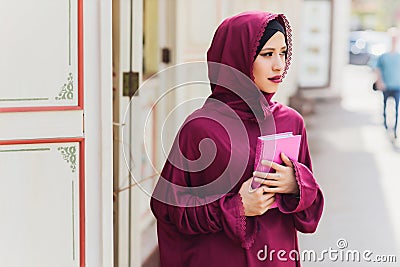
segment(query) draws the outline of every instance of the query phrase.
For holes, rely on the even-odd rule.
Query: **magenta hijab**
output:
[[[286,64],[282,78],[286,75],[288,69],[291,61],[292,53],[292,35],[289,23],[284,15],[258,11],[251,11],[241,13],[223,21],[216,31],[210,47],[207,54],[207,61],[209,65],[209,78],[211,82],[211,86],[212,94],[210,98],[216,99],[225,103],[235,110],[238,115],[243,119],[249,119],[255,116],[263,120],[268,113],[268,108],[273,94],[261,92],[254,84],[253,67],[253,63],[260,40],[266,27],[271,20],[276,19],[284,27],[286,34],[287,51]],[[251,82],[236,73],[222,73],[216,69],[212,63],[217,63],[229,66],[237,70],[244,75],[250,78]],[[212,83],[217,81],[218,85]],[[252,111],[248,108],[250,104]]]
[[[276,133],[276,123],[271,108],[271,98],[273,94],[262,93],[254,83],[254,77],[252,73],[253,63],[259,42],[268,23],[275,19],[285,28],[287,43],[287,52],[286,65],[283,76],[287,71],[290,64],[292,47],[291,32],[288,22],[284,16],[260,11],[251,11],[239,14],[223,21],[216,31],[210,47],[207,53],[208,74],[212,93],[202,108],[191,114],[186,120],[178,133],[161,176],[155,191],[153,197],[176,206],[196,206],[199,200],[190,197],[194,195],[208,196],[205,202],[209,203],[240,187],[240,182],[252,175],[254,161],[257,136]],[[186,181],[177,181],[177,171],[182,172]],[[175,181],[170,180],[175,177]]]

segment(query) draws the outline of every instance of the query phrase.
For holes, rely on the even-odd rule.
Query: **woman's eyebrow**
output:
[[[264,48],[260,51],[269,50],[274,51],[277,49],[270,47],[266,47]],[[284,46],[280,49],[283,50],[288,49],[286,48],[288,47]]]

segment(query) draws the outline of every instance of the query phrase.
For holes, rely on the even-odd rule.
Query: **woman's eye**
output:
[[[287,55],[287,51],[282,51],[281,54],[282,55],[286,56]]]
[[[273,55],[273,52],[266,52],[268,53],[259,54],[264,57],[264,56],[268,56],[269,57]]]

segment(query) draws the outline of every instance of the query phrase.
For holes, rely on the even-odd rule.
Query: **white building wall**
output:
[[[333,25],[332,53],[332,62],[331,83],[332,91],[337,95],[341,96],[341,91],[343,87],[343,67],[348,64],[349,56],[348,48],[349,30],[350,26],[351,4],[351,0],[337,0],[333,2],[334,6]]]
[[[351,4],[351,0],[332,0],[332,5],[333,9],[332,14],[333,17],[332,22],[331,52],[330,75],[330,85],[326,88],[321,88],[302,90],[303,96],[311,98],[340,98],[341,94],[341,89],[343,86],[343,74],[344,66],[348,64],[348,37],[350,25]]]

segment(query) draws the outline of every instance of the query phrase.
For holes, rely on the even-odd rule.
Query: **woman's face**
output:
[[[285,41],[285,35],[281,32],[277,31],[266,43],[257,56],[253,64],[253,74],[255,79],[255,83],[260,90],[267,93],[275,93],[278,89],[279,85],[282,80],[282,75],[285,68],[286,53],[287,49]]]

